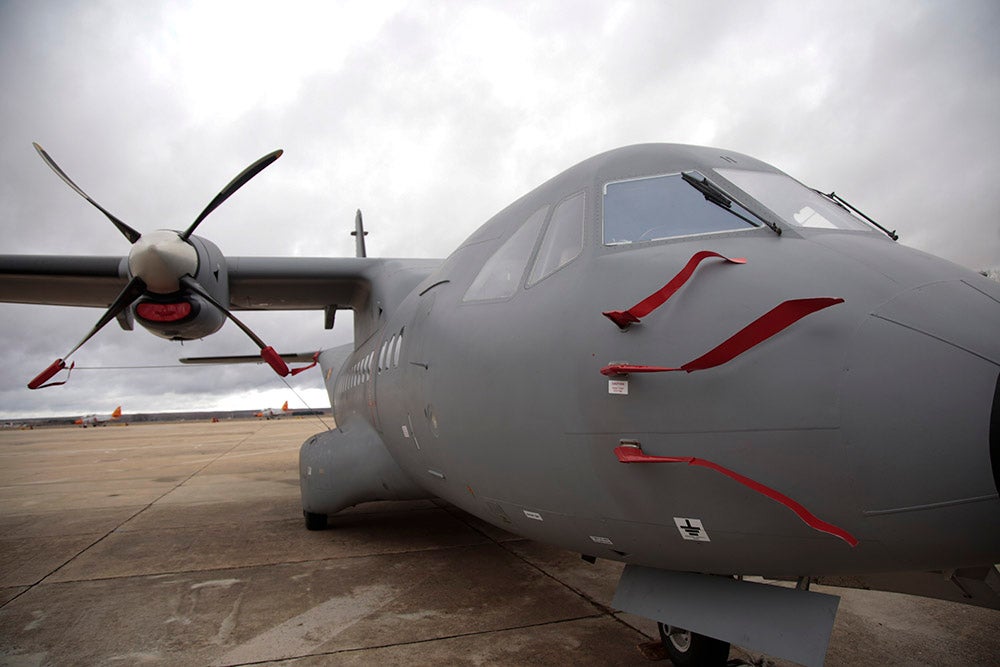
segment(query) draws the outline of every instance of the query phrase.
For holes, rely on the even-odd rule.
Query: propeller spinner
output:
[[[143,235],[106,210],[70,179],[41,146],[34,142],[34,147],[44,161],[64,182],[106,216],[132,245],[128,259],[130,280],[94,326],[64,357],[57,359],[28,384],[29,390],[64,384],[64,382],[47,383],[53,376],[66,367],[66,360],[78,349],[120,313],[142,298],[140,307],[152,302],[155,312],[180,312],[182,319],[192,312],[191,299],[203,301],[232,321],[258,345],[263,359],[282,377],[292,372],[278,354],[261,340],[203,285],[197,279],[200,253],[191,240],[193,232],[210,213],[261,171],[281,156],[281,149],[267,154],[247,167],[219,192],[185,231],[159,230]],[[166,295],[179,295],[172,303],[161,303]],[[199,245],[206,247],[211,245],[202,238]],[[217,330],[223,319],[209,332]]]

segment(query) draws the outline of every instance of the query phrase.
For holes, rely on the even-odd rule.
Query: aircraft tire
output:
[[[307,530],[313,531],[317,531],[326,529],[328,516],[325,514],[321,514],[304,511],[303,513]]]
[[[729,643],[714,638],[658,623],[661,640],[673,664],[679,667],[722,667],[727,664],[730,647]]]

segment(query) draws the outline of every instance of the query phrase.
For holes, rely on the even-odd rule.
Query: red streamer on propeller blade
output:
[[[285,362],[277,352],[271,346],[267,346],[261,349],[261,356],[272,368],[279,376],[284,377],[288,376],[291,372]]]
[[[65,384],[69,378],[69,374],[65,381],[44,384],[58,372],[66,367],[64,359],[57,359],[31,381],[27,385],[29,389],[33,390],[55,386],[60,386]],[[69,367],[70,373],[75,366],[74,361]]]

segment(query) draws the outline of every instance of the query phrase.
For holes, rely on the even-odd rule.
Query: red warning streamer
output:
[[[59,382],[53,382],[45,383],[60,371],[67,368],[64,359],[57,359],[48,367],[37,376],[27,385],[29,389],[33,390],[64,385],[69,379],[71,372],[75,366],[75,362],[72,362],[68,368],[66,379]]]
[[[731,263],[746,264],[746,258],[729,258],[712,251],[699,251],[692,256],[683,269],[659,290],[625,311],[610,311],[601,313],[610,319],[623,330],[627,329],[632,323],[637,323],[644,317],[663,304],[684,285],[693,274],[702,260],[713,257],[719,258]]]
[[[293,369],[289,369],[292,376],[297,375],[314,367],[318,364],[318,358],[320,353],[316,352],[312,358],[312,362],[308,365],[300,367]]]
[[[261,358],[280,376],[285,377],[290,375],[294,376],[299,374],[316,366],[318,362],[319,351],[313,355],[311,364],[291,370],[279,353],[275,351],[273,347],[269,346],[265,346],[261,348]]]
[[[792,510],[802,521],[815,530],[829,534],[843,540],[852,547],[856,547],[859,542],[855,537],[843,529],[820,519],[811,513],[799,503],[778,491],[713,462],[695,457],[672,457],[646,455],[641,448],[634,446],[617,446],[614,451],[619,461],[623,463],[685,463],[689,465],[706,467],[716,471],[765,496],[782,504]]]
[[[623,363],[610,364],[601,369],[602,374],[608,376],[636,373],[648,373],[682,371],[690,372],[712,368],[728,362],[812,313],[845,302],[840,298],[820,297],[786,301],[780,304],[751,323],[719,345],[700,357],[679,367],[648,366]]]

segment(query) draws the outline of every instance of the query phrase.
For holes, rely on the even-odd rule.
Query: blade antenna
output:
[[[279,149],[262,157],[246,168],[218,193],[189,227],[179,236],[184,240],[188,239],[195,230],[206,217],[227,199],[250,180],[282,155],[283,151]]]
[[[105,215],[132,244],[136,243],[141,236],[139,232],[132,228],[105,209],[73,182],[38,143],[33,142],[33,146],[46,164],[68,185],[76,192]]]
[[[139,277],[133,277],[98,321],[83,339],[78,342],[65,356],[56,360],[29,383],[27,388],[32,389],[44,388],[46,382],[66,366],[65,361],[121,312],[132,304],[146,289],[145,283]]]
[[[356,257],[362,258],[367,257],[364,237],[369,233],[364,229],[361,209],[356,210],[355,226],[355,230],[351,232],[351,235],[356,237]]]

